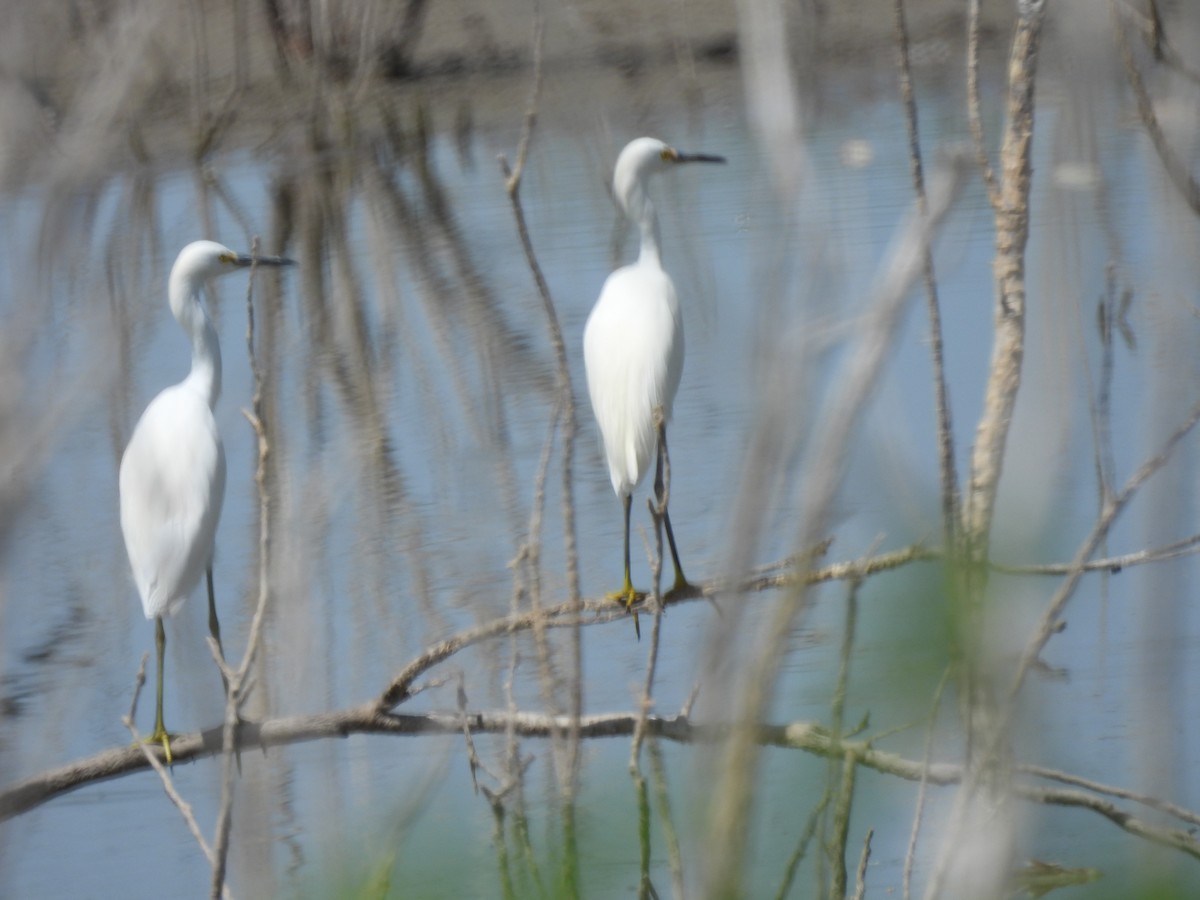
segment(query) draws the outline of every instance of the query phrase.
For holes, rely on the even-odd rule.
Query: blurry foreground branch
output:
[[[354,734],[414,736],[459,734],[463,727],[463,714],[457,711],[385,715],[368,703],[336,712],[272,719],[260,723],[244,722],[238,725],[237,745],[244,750],[287,745]],[[860,766],[909,781],[925,780],[929,785],[946,786],[961,782],[965,767],[946,763],[925,764],[874,747],[871,740],[839,740],[825,727],[811,722],[795,722],[783,725],[760,725],[753,736],[758,745],[800,751],[823,757],[850,760]],[[1160,811],[1166,810],[1185,823],[1196,821],[1197,813],[1092,782],[1076,781],[1077,788],[1047,787],[1023,781],[1013,785],[1017,796],[1030,802],[1085,809],[1103,816],[1129,833],[1200,859],[1200,842],[1187,829],[1151,824],[1107,798],[1122,797]],[[0,792],[0,820],[11,818],[76,788],[150,767],[141,746],[116,748],[37,775]],[[724,723],[695,723],[687,716],[644,716],[636,711],[583,716],[578,725],[581,739],[628,738],[641,726],[648,737],[686,744],[708,744],[726,739],[731,727]],[[546,738],[569,727],[569,717],[526,712],[492,711],[465,714],[473,734],[517,734],[523,737]],[[178,737],[171,744],[176,765],[223,753],[223,726]],[[1059,774],[1032,768],[1023,771],[1028,778],[1058,779]]]

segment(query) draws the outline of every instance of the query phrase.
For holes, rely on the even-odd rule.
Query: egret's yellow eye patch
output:
[[[678,157],[678,153],[672,148],[666,147],[660,152],[660,156],[663,161],[672,162],[677,161]]]

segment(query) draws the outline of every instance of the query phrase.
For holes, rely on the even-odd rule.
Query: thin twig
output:
[[[843,733],[844,710],[858,617],[858,593],[861,586],[861,579],[851,579],[848,585],[842,643],[839,655],[839,668],[831,703],[831,729],[835,736],[840,737]]]
[[[932,755],[936,724],[943,692],[949,678],[951,670],[948,666],[944,671],[935,690],[931,707],[922,762],[922,771],[912,826],[903,869],[903,900],[910,900],[912,874],[915,861],[917,843],[927,795],[929,767]]]
[[[856,876],[856,886],[853,900],[864,900],[865,896],[865,884],[866,874],[871,852],[871,844],[874,832],[874,828],[869,828],[865,837],[862,852],[860,858]]]
[[[1200,860],[1200,848],[1193,833],[1193,829],[1180,829],[1158,826],[1142,820],[1109,801],[1078,791],[1062,790],[1015,785],[1014,792],[1019,798],[1042,804],[1086,809],[1104,817],[1128,833],[1166,847],[1178,850]]]
[[[663,616],[661,604],[655,607],[644,682],[638,706],[640,718],[644,721],[653,707],[653,685],[657,669],[657,663],[660,643],[661,627]],[[644,729],[636,729],[631,744],[630,759],[629,763],[631,774],[637,774],[641,771],[639,761],[641,744],[644,737]]]
[[[841,785],[837,792],[834,814],[834,832],[832,838],[826,833],[825,842],[833,869],[831,893],[835,900],[844,898],[847,885],[846,878],[845,855],[853,788],[853,758],[830,759],[828,782],[832,787],[841,766]],[[858,593],[862,580],[852,579],[848,584],[842,642],[839,655],[839,668],[831,701],[830,730],[835,740],[841,740],[844,734],[844,710],[857,623]],[[870,556],[874,547],[865,555]]]
[[[666,455],[665,422],[661,407],[655,410],[655,421],[658,434],[659,451],[663,456],[663,484],[661,497],[648,502],[655,528],[656,548],[651,560],[652,580],[651,603],[654,619],[639,707],[643,720],[653,707],[653,689],[659,652],[663,606],[662,602],[661,581],[663,554],[663,520],[669,497],[670,471]],[[632,775],[640,777],[640,752],[644,730],[640,728],[635,730],[631,746],[629,767]]]
[[[158,749],[151,750],[134,724],[137,706],[145,681],[145,670],[149,655],[144,653],[135,678],[135,683],[129,713],[122,718],[122,722],[130,732],[136,749],[140,751],[148,765],[158,774],[166,794],[179,811],[187,827],[210,865],[215,866],[216,858],[205,838],[191,807],[178,792],[169,773],[158,758]],[[232,900],[232,895],[226,888],[222,895],[228,900]]]
[[[1129,84],[1134,93],[1141,121],[1168,176],[1184,200],[1194,212],[1200,213],[1200,186],[1187,170],[1169,145],[1155,112],[1153,104],[1134,59],[1132,49],[1120,13],[1121,7],[1113,0],[1115,26],[1122,59]]]
[[[1190,825],[1200,827],[1200,814],[1168,801],[1130,790],[1108,785],[1058,770],[1032,765],[1019,765],[1015,768],[1021,773],[1083,788],[1091,792],[1134,801],[1157,811],[1165,813]]]
[[[1029,672],[1050,637],[1058,630],[1061,613],[1072,596],[1085,570],[1086,561],[1109,532],[1113,523],[1141,487],[1168,462],[1179,442],[1190,433],[1200,420],[1200,402],[1196,403],[1189,415],[1166,440],[1158,453],[1144,462],[1101,513],[1088,536],[1080,547],[1071,565],[1071,570],[1047,606],[1036,630],[1020,660],[1008,692],[1007,709],[1002,719],[1005,724],[1010,720],[1015,709],[1016,698]]]
[[[165,793],[179,811],[192,835],[209,864],[215,868],[217,864],[217,858],[205,839],[191,807],[178,792],[169,773],[157,756],[143,741],[139,732],[128,722],[135,742],[149,765],[159,776]],[[219,895],[229,900],[234,896],[224,884]]]
[[[929,320],[930,351],[933,369],[939,469],[942,499],[944,544],[948,548],[956,548],[960,523],[958,478],[955,462],[955,452],[949,395],[944,366],[943,336],[937,284],[931,247],[927,243],[923,252],[923,275]],[[909,53],[909,38],[903,0],[894,0],[894,15],[901,94],[908,129],[910,172],[921,216],[928,215],[928,204],[925,187],[917,108],[913,87]]]
[[[149,656],[148,651],[142,655],[139,667],[135,675],[134,688],[131,697],[131,703],[127,718],[131,722],[135,721],[136,711],[141,692],[145,684],[145,671]]]
[[[831,894],[834,900],[844,900],[847,887],[846,854],[850,819],[856,782],[857,762],[853,752],[847,751],[841,759],[841,779],[837,792],[837,800],[834,812],[833,836],[829,850],[829,857],[832,865]]]
[[[781,884],[775,895],[776,900],[785,900],[790,890],[799,866],[807,852],[808,846],[815,834],[822,816],[832,797],[831,789],[827,787],[820,800],[810,813],[795,849],[789,858]]]
[[[528,578],[530,609],[534,615],[532,630],[538,665],[539,683],[546,708],[558,712],[561,708],[559,689],[561,679],[557,677],[555,669],[554,649],[548,638],[545,622],[543,618],[541,556],[542,539],[541,535],[545,504],[545,488],[556,434],[561,416],[562,403],[555,403],[536,473],[528,536],[522,550]],[[556,773],[560,765],[558,753],[554,753]],[[513,608],[512,615],[519,614],[519,608]]]
[[[513,783],[513,789],[516,796],[516,802],[519,807],[523,801],[523,782],[520,758],[520,746],[515,731],[510,728],[505,733],[504,770],[507,778]],[[509,713],[515,713],[518,709],[514,688],[520,657],[518,641],[515,635],[510,640],[510,661],[504,685],[504,693]],[[513,605],[515,613],[518,600],[514,597]]]
[[[1200,533],[1163,546],[1116,556],[1088,560],[1082,567],[1084,572],[1105,572],[1116,575],[1125,568],[1179,558],[1200,552]],[[995,571],[1009,574],[1039,576],[1054,576],[1070,574],[1076,567],[1075,562],[1061,563],[1014,565],[992,562],[990,567]]]
[[[198,176],[216,193],[217,197],[224,205],[247,237],[253,241],[252,226],[250,217],[243,206],[229,190],[214,168],[203,163],[199,168]]]
[[[473,789],[477,795],[480,791],[480,785],[478,779],[478,772],[483,766],[476,750],[470,727],[470,722],[467,712],[468,702],[462,675],[460,671],[457,693],[458,707],[461,715],[462,729],[470,775]],[[499,797],[485,788],[487,798],[494,808],[500,802]]]
[[[663,610],[661,601],[662,535],[662,512],[665,506],[661,501],[657,507],[650,501],[651,512],[654,517],[657,549],[652,560],[652,605],[654,617],[645,675],[638,707],[638,720],[631,742],[629,768],[634,783],[638,806],[638,826],[641,872],[638,895],[640,900],[649,900],[656,895],[650,877],[651,842],[650,837],[650,806],[646,779],[641,770],[640,753],[644,738],[646,721],[653,704],[652,695],[659,651]]]
[[[668,863],[672,880],[673,894],[676,900],[684,900],[686,895],[680,846],[673,818],[661,749],[657,740],[652,739],[647,742],[647,747],[655,789],[655,797],[668,855]]]
[[[633,779],[637,804],[639,859],[639,879],[638,896],[639,900],[647,900],[656,895],[650,877],[651,850],[650,829],[650,805],[646,780],[640,769],[639,763],[635,759],[631,764],[631,774]],[[635,739],[639,731],[635,728]]]
[[[510,868],[506,835],[504,806],[501,798],[495,795],[485,787],[484,792],[489,802],[493,817],[493,841],[497,854],[497,862],[500,873],[503,900],[513,900],[516,896]]]
[[[982,126],[978,71],[979,67],[979,38],[980,0],[968,0],[967,86],[969,123],[978,166],[986,188],[989,200],[994,210],[1000,210],[1000,194],[989,159]]]
[[[696,701],[699,696],[702,684],[698,680],[681,706],[679,715],[685,719],[689,717]]]
[[[1159,13],[1157,0],[1149,0],[1148,4],[1153,20],[1155,38],[1153,44],[1156,51],[1156,57],[1160,59],[1194,84],[1200,84],[1200,71],[1183,58],[1171,40],[1161,20]]]

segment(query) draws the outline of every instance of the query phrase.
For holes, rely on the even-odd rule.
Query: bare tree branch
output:
[[[1080,787],[1091,792],[1134,801],[1155,810],[1165,813],[1190,825],[1200,826],[1200,814],[1173,803],[1138,792],[1101,783],[1065,772],[1034,765],[1019,765],[1015,768],[1021,773]]]
[[[463,713],[456,711],[415,714],[380,714],[370,702],[335,712],[273,719],[259,723],[243,721],[238,724],[238,746],[244,749],[274,747],[355,734],[410,736],[461,734]],[[853,757],[858,764],[880,773],[918,783],[924,776],[930,785],[946,786],[961,783],[965,770],[963,765],[912,760],[872,746],[875,739],[837,741],[827,729],[816,723],[799,721],[783,725],[759,725],[752,734],[759,746],[796,750],[827,758]],[[151,767],[141,745],[113,749],[34,776],[0,791],[0,821],[9,819],[80,787]],[[1015,795],[1035,803],[1075,807],[1095,812],[1129,833],[1200,859],[1200,842],[1186,830],[1151,825],[1108,800],[1086,791],[1039,787],[1014,784]],[[524,712],[467,712],[474,734],[506,734],[510,729],[526,738],[546,738],[567,727],[570,717]],[[696,723],[682,716],[651,716],[645,722],[647,737],[687,744],[710,744],[726,739],[734,726],[722,723]],[[581,739],[590,740],[632,736],[640,717],[637,711],[586,715],[579,722]],[[180,736],[171,743],[176,765],[222,753],[223,726]],[[1113,795],[1118,789],[1096,785],[1097,792]],[[1198,814],[1184,810],[1184,821],[1190,821]],[[159,751],[146,747],[155,758]]]
[[[973,560],[987,558],[987,547],[1007,439],[1020,382],[1024,347],[1025,311],[1025,248],[1029,233],[1029,200],[1032,177],[1032,148],[1035,86],[1039,45],[1045,10],[1045,0],[1022,0],[1020,16],[1010,56],[1007,122],[1001,154],[1003,173],[996,212],[996,280],[995,335],[983,414],[978,424],[971,462],[964,531]]]

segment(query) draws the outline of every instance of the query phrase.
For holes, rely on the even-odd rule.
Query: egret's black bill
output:
[[[256,264],[260,266],[285,266],[296,265],[296,261],[288,258],[271,256],[261,256],[255,257],[245,254],[239,254],[236,258],[235,263],[237,266],[246,267]]]
[[[718,155],[701,153],[684,153],[680,152],[677,156],[677,161],[681,163],[693,162],[712,163],[727,163],[726,158]]]

